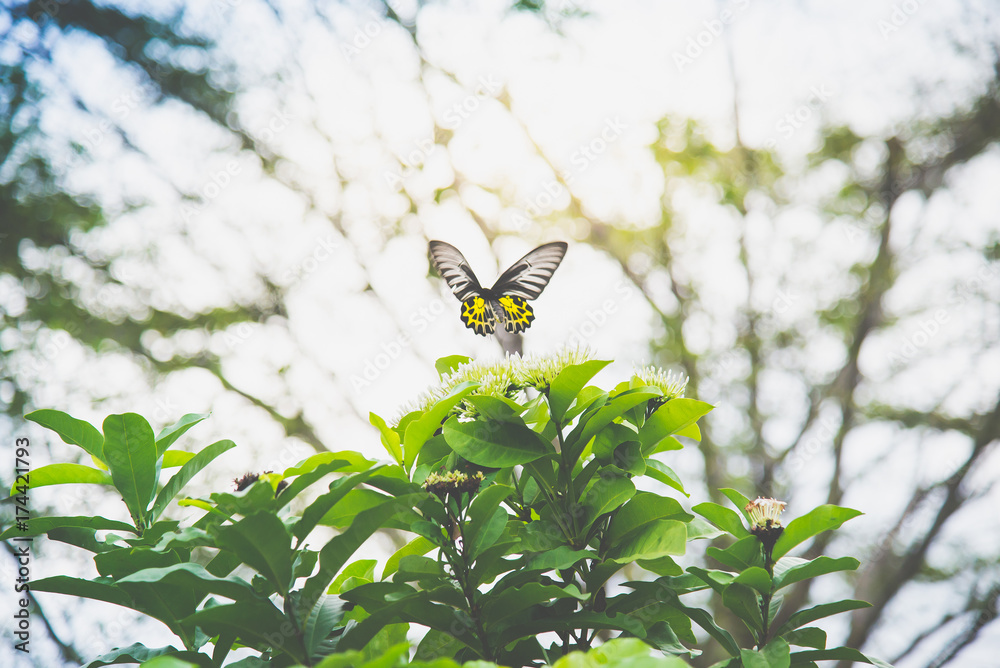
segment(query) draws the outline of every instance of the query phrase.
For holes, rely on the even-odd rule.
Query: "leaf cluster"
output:
[[[817,660],[846,658],[884,665],[848,648],[826,649],[826,633],[808,623],[867,604],[845,600],[796,612],[775,627],[783,588],[807,578],[858,567],[857,559],[820,557],[809,561],[786,556],[792,548],[860,513],[824,505],[791,522],[769,547],[748,530],[749,516],[706,502],[687,511],[679,499],[688,496],[677,474],[659,457],[701,437],[697,421],[712,409],[708,403],[682,397],[683,384],[660,382],[668,375],[639,373],[607,392],[590,382],[610,362],[565,356],[551,360],[515,361],[486,373],[458,356],[439,361],[443,387],[393,425],[372,414],[392,463],[379,465],[351,451],[316,454],[286,470],[246,477],[239,491],[180,498],[179,505],[198,514],[192,523],[164,519],[163,513],[194,475],[235,444],[221,440],[194,454],[169,449],[206,415],[188,415],[156,436],[144,418],[135,414],[108,416],[102,430],[56,410],[40,410],[26,416],[89,453],[95,465],[57,464],[33,471],[30,485],[85,483],[115,487],[132,522],[99,517],[31,518],[27,533],[10,526],[0,537],[43,534],[90,552],[100,576],[92,579],[57,576],[33,582],[31,588],[116,603],[163,622],[180,640],[183,648],[121,647],[90,662],[89,667],[129,662],[160,666],[221,666],[234,649],[251,648],[256,654],[230,666],[453,665],[470,662],[531,666],[610,661],[674,666],[699,653],[697,625],[730,656],[718,666],[813,666]],[[688,604],[685,596],[710,589],[753,635],[754,647],[744,647],[705,610]],[[382,564],[359,553],[367,540],[383,529],[408,532],[410,540]],[[708,554],[730,571],[678,564],[691,540],[717,539],[727,533],[736,540],[726,548],[708,547]],[[654,578],[616,585],[622,569],[635,563]],[[413,649],[406,641],[410,624],[428,629]],[[741,511],[750,501],[734,490],[722,490]],[[180,469],[163,482],[163,469]]]

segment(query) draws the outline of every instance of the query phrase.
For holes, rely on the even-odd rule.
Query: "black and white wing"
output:
[[[471,296],[477,294],[481,291],[481,285],[462,253],[455,247],[445,242],[434,240],[429,242],[429,250],[431,258],[438,272],[443,277],[459,300],[464,301]]]
[[[491,290],[498,295],[513,295],[532,301],[541,294],[567,251],[567,244],[563,242],[553,242],[539,246],[517,261],[500,276]],[[454,252],[461,256],[455,248],[451,247]]]

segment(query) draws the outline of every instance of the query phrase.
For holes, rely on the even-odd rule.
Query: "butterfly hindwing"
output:
[[[511,333],[520,333],[527,329],[535,318],[534,313],[530,306],[524,298],[516,295],[503,295],[498,300],[503,312],[504,329]]]
[[[547,243],[532,250],[501,274],[491,289],[482,288],[464,255],[452,245],[441,241],[431,241],[429,245],[430,255],[436,268],[462,304],[461,319],[464,324],[478,334],[486,336],[494,333],[497,319],[502,321],[505,329],[512,333],[520,333],[527,329],[535,318],[534,312],[527,302],[538,297],[546,286],[565,255],[567,244],[563,242]]]
[[[495,329],[495,315],[492,307],[489,302],[477,295],[470,297],[462,302],[461,319],[464,324],[478,334],[485,336],[492,334]]]

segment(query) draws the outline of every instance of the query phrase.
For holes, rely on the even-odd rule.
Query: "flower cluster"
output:
[[[775,499],[758,497],[744,508],[749,515],[753,525],[751,531],[755,529],[769,529],[782,526],[780,522],[780,516],[786,506],[786,502],[780,502]]]
[[[490,362],[469,362],[460,365],[450,373],[443,375],[440,384],[423,393],[413,402],[404,407],[402,415],[415,411],[426,411],[462,383],[470,381],[480,384],[472,395],[518,400],[525,389],[530,388],[540,391],[546,391],[549,385],[566,367],[584,362],[592,358],[588,349],[567,349],[549,357],[535,356],[508,356],[502,360]],[[478,415],[476,408],[467,400],[455,406],[454,413],[462,417],[471,419]]]
[[[531,387],[540,392],[547,391],[551,383],[566,367],[581,364],[591,359],[593,355],[588,348],[565,348],[556,355],[551,357],[533,356],[512,359],[512,368],[517,379],[524,387]]]
[[[484,479],[484,474],[480,472],[470,475],[456,471],[450,471],[444,474],[432,473],[425,479],[422,487],[442,499],[449,494],[456,494],[467,493],[471,495],[478,491],[480,486]]]
[[[239,478],[233,480],[235,492],[239,492],[245,490],[260,479],[261,475],[273,474],[273,471],[267,470],[261,474],[257,474],[252,472],[248,472]],[[279,494],[289,483],[283,479],[278,481],[275,490],[275,495]]]
[[[761,542],[765,552],[765,563],[770,574],[771,555],[774,545],[784,530],[779,518],[787,503],[771,498],[763,498],[759,497],[747,505],[745,509],[749,516],[752,524],[749,531]]]
[[[688,381],[686,377],[679,373],[665,371],[658,367],[647,366],[634,371],[634,375],[643,385],[655,387],[661,390],[663,395],[660,401],[664,402],[671,399],[683,397]]]

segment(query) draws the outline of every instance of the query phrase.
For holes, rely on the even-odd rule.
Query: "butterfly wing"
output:
[[[520,333],[527,329],[535,318],[534,312],[525,299],[519,296],[510,294],[501,296],[498,301],[503,313],[502,318],[506,331],[516,334]]]
[[[477,334],[484,336],[494,334],[496,316],[494,309],[489,301],[478,295],[474,295],[462,301],[461,319],[463,323]]]
[[[498,295],[519,297],[523,300],[533,300],[541,294],[565,255],[568,245],[564,242],[553,242],[539,246],[517,261],[500,276],[492,288],[493,292]]]
[[[482,291],[480,283],[462,253],[455,247],[445,242],[434,240],[429,243],[430,256],[437,270],[459,300],[465,302]]]

